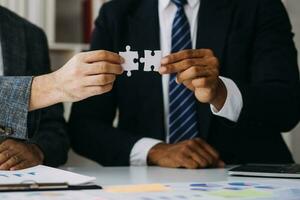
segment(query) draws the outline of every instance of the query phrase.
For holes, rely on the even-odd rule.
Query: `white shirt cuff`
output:
[[[143,138],[138,141],[137,141],[131,151],[130,158],[130,164],[133,166],[147,166],[147,160],[149,151],[156,145],[163,142],[163,141],[155,139],[147,138]]]
[[[222,109],[219,112],[212,104],[211,106],[211,110],[213,114],[227,119],[233,122],[237,122],[239,118],[241,111],[243,107],[243,102],[242,95],[239,89],[235,83],[231,79],[223,77],[220,76],[220,78],[223,82],[227,90],[227,95],[225,103]]]

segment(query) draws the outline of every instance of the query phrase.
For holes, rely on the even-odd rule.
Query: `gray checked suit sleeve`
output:
[[[0,76],[0,136],[17,138],[18,139],[28,139],[27,131],[28,115],[28,111],[30,95],[32,79],[32,77],[12,77]]]

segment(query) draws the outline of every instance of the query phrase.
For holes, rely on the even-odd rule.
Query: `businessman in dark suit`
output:
[[[207,167],[222,167],[226,164],[253,163],[292,163],[293,159],[280,133],[292,129],[299,121],[299,102],[298,95],[299,73],[297,63],[297,53],[294,45],[290,22],[285,9],[280,0],[162,0],[124,0],[113,1],[104,5],[97,20],[92,42],[91,49],[103,49],[115,52],[124,51],[126,45],[130,45],[132,50],[161,49],[164,55],[160,74],[153,72],[134,71],[129,79],[126,75],[117,78],[115,86],[111,92],[103,96],[94,97],[73,106],[69,130],[72,146],[75,151],[104,165],[157,165],[167,167],[206,168]],[[111,125],[118,109],[119,113],[119,122],[116,128]]]
[[[59,104],[43,109],[37,112],[34,118],[38,118],[40,122],[33,137],[28,142],[12,139],[8,139],[1,142],[0,147],[0,169],[5,170],[20,169],[40,164],[50,165],[56,167],[65,163],[67,158],[67,154],[69,149],[69,141],[66,132],[66,124],[63,115],[63,108],[62,104]],[[1,45],[1,60],[0,74],[6,76],[35,76],[48,73],[50,72],[50,67],[49,54],[46,36],[42,30],[33,25],[2,7],[0,7],[0,16],[1,26],[0,33],[1,37],[0,41]],[[34,122],[28,121],[28,129],[29,135],[33,135],[33,126]],[[7,101],[7,104],[12,103]],[[15,112],[13,109],[11,112]]]

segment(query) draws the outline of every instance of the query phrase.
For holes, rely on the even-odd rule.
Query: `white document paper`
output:
[[[0,169],[0,185],[3,184],[10,184],[33,183],[67,183],[70,185],[81,185],[86,184],[92,182],[96,180],[94,177],[91,177],[85,176],[67,171],[62,170],[45,166],[41,165],[38,166],[22,170],[14,171],[1,171]]]

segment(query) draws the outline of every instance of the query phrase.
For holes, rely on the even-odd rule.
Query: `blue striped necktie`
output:
[[[192,91],[191,91],[182,84],[178,85],[176,82],[176,74],[172,74],[170,77],[169,88],[169,143],[177,143],[181,141],[190,139],[194,138],[198,136],[198,129],[196,105],[196,100],[194,95]],[[184,6],[187,4],[187,0],[171,0],[176,5],[177,9],[176,15],[173,23],[172,34],[172,53],[178,52],[178,51],[186,49],[192,49],[192,45],[190,25],[184,10]]]

